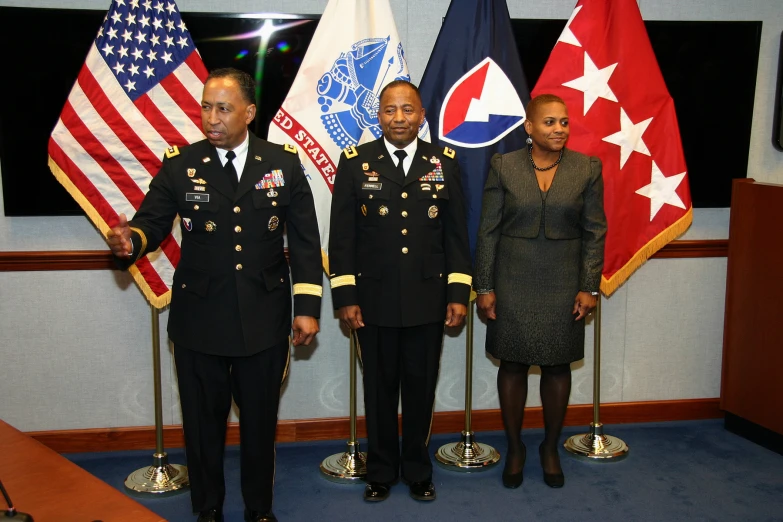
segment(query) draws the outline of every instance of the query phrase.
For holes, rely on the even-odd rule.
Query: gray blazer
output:
[[[603,204],[603,182],[601,174],[602,167],[600,159],[566,149],[546,198],[546,205],[542,204],[538,183],[526,149],[521,149],[504,155],[497,154],[493,156],[483,195],[482,212],[478,236],[474,277],[474,289],[483,290],[494,289],[494,270],[498,242],[502,235],[525,238],[537,238],[543,218],[546,239],[582,239],[580,278],[580,291],[598,291],[603,267],[604,243],[607,225]]]

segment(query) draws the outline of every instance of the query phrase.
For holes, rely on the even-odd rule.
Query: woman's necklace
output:
[[[560,150],[559,156],[557,160],[552,164],[546,167],[539,167],[536,165],[532,155],[532,146],[528,146],[528,151],[529,159],[534,169],[540,171],[545,171],[550,170],[555,167],[561,162],[563,155],[563,149]]]

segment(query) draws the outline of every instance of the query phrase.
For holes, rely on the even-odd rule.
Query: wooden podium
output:
[[[783,319],[783,185],[758,183],[751,179],[734,180],[733,186],[729,238],[722,373],[720,408],[727,412],[727,428],[744,426],[762,433],[769,440],[783,439]],[[754,440],[750,434],[740,433]]]

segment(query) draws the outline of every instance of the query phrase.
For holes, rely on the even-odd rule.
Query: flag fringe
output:
[[[48,165],[51,171],[57,180],[66,190],[85,212],[94,225],[105,239],[110,228],[98,212],[84,195],[80,192],[67,175],[59,166],[51,156],[49,156]],[[132,265],[129,269],[129,271],[140,290],[151,305],[158,309],[161,309],[169,305],[171,298],[171,290],[159,296],[154,293],[136,266]]]
[[[609,297],[639,268],[653,255],[664,246],[682,234],[688,229],[692,222],[692,215],[693,209],[691,206],[686,213],[678,220],[649,241],[649,242],[637,251],[634,256],[609,279],[602,277],[600,288],[604,295]]]

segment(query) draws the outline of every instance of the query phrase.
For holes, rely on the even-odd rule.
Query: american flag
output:
[[[53,173],[80,205],[104,236],[117,221],[120,212],[132,217],[144,198],[151,180],[158,172],[164,150],[171,145],[182,146],[204,138],[200,124],[200,102],[207,71],[174,2],[161,0],[113,0],[49,140],[49,166]],[[180,256],[179,227],[175,221],[170,236],[162,243],[160,249],[137,261],[131,269],[132,276],[152,305],[161,309],[169,303],[172,277]]]

